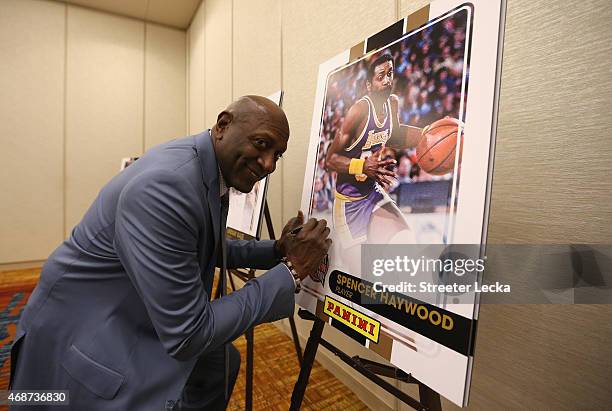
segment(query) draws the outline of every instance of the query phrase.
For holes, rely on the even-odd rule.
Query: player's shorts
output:
[[[371,191],[368,195],[361,197],[349,197],[336,192],[333,210],[333,220],[334,228],[343,249],[366,242],[369,224],[371,219],[372,213],[385,204],[393,201],[387,193],[376,183],[375,189]]]

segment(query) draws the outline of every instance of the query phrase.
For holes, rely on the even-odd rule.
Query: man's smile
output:
[[[246,167],[246,168],[249,172],[257,181],[261,179],[264,176],[260,176],[260,174],[254,171],[251,167],[247,166]]]

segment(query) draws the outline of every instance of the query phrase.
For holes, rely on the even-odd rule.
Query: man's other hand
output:
[[[282,231],[281,237],[274,243],[275,251],[277,257],[282,258],[287,256],[287,253],[290,247],[290,243],[294,238],[294,236],[290,234],[292,230],[300,226],[304,223],[304,218],[303,214],[301,210],[299,210],[297,216],[290,219],[285,226]]]
[[[289,234],[291,237],[290,246],[287,252],[287,257],[292,264],[300,279],[302,279],[316,272],[332,244],[332,240],[329,238],[330,230],[325,219],[318,220],[311,218],[296,235]]]

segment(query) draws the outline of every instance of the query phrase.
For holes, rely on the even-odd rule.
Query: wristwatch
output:
[[[289,261],[287,257],[283,257],[281,260],[281,264],[282,263],[287,267],[291,274],[294,280],[295,286],[295,292],[296,294],[300,292],[301,288],[301,280],[297,272],[293,266],[293,264]]]

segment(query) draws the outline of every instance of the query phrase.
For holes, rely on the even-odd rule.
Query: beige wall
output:
[[[46,258],[47,254],[63,239],[63,176],[64,104],[65,36],[64,32],[65,16],[65,6],[57,3],[14,0],[0,0],[0,7],[0,115],[0,162],[2,169],[0,176],[0,262],[32,260]]]
[[[66,234],[76,225],[101,188],[117,171],[117,158],[141,155],[143,141],[144,23],[127,18],[109,15],[82,8],[68,7],[67,22],[67,32],[66,139],[65,143],[66,157]]]
[[[144,146],[145,150],[170,139],[183,136],[187,133],[186,122],[186,62],[186,31],[150,24],[145,24],[145,113]]]
[[[204,26],[205,30],[205,68],[204,72],[205,80],[205,128],[211,127],[216,121],[218,113],[232,101],[232,1],[222,0],[206,0],[203,4],[205,8]]]
[[[205,129],[205,80],[204,76],[205,72],[205,40],[204,23],[205,7],[202,3],[198,9],[187,32],[188,46],[187,52],[188,70],[188,133],[195,134]]]
[[[0,154],[4,172],[0,176],[0,189],[3,193],[0,212],[0,264],[45,259],[79,220],[103,184],[119,171],[121,157],[140,155],[146,148],[186,133],[186,61],[185,32],[118,16],[54,2],[34,0],[0,0],[0,50],[3,63],[0,69],[0,131],[3,139]]]

